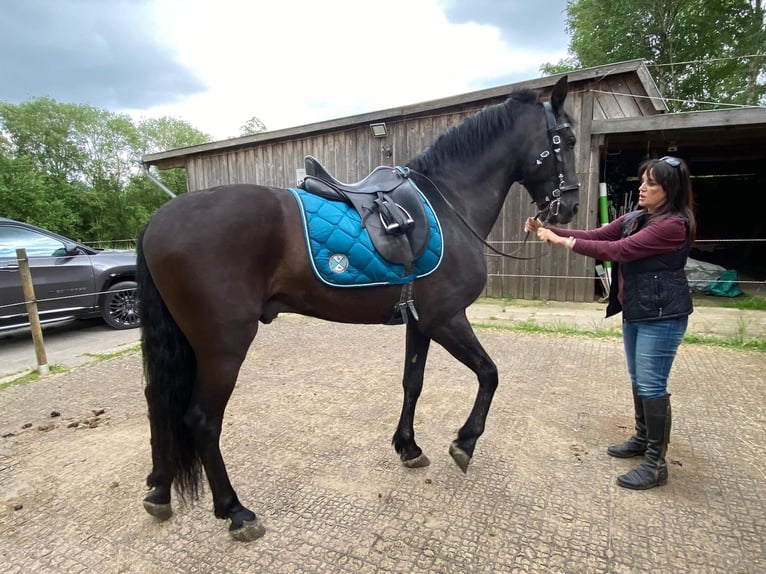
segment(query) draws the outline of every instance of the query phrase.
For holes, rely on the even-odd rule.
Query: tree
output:
[[[16,157],[27,157],[33,160],[38,168],[50,177],[64,181],[75,179],[80,172],[87,158],[87,153],[79,147],[71,137],[78,114],[77,105],[61,104],[48,97],[34,99],[18,105],[0,101],[0,126],[5,135],[9,152]]]
[[[157,153],[178,148],[206,143],[212,140],[211,136],[200,131],[187,122],[176,118],[166,116],[159,118],[146,119],[139,122],[138,129],[143,138],[142,145],[144,154]]]
[[[0,132],[3,138],[2,155],[0,162],[0,206],[4,216],[28,221],[77,238],[83,237],[84,227],[77,209],[77,190],[81,189],[80,176],[88,155],[69,137],[75,122],[75,107],[68,104],[61,105],[49,98],[39,98],[17,105],[0,101]]]
[[[252,135],[265,132],[267,129],[264,123],[258,118],[254,116],[241,126],[240,131],[240,136],[245,136]]]
[[[173,149],[206,143],[212,140],[211,136],[200,131],[184,120],[166,116],[161,118],[144,120],[139,123],[138,129],[142,136],[143,155],[162,152]],[[175,194],[187,192],[187,182],[186,173],[183,168],[162,170],[156,177]],[[147,197],[161,198],[163,203],[168,197],[162,192],[158,195],[151,193]],[[134,181],[132,187],[135,190],[143,187],[141,183]],[[154,190],[158,189],[155,184],[142,177],[145,183],[149,183]],[[161,203],[154,207],[158,207]]]
[[[668,100],[668,108],[673,111],[709,108],[703,102],[757,105],[766,105],[766,20],[761,0],[623,0],[616,2],[605,0],[569,0],[567,8],[568,29],[571,35],[570,57],[555,64],[545,64],[541,69],[546,73],[556,73],[581,67],[589,67],[639,58],[644,59],[649,66],[661,92]]]
[[[142,172],[141,157],[146,153],[204,143],[212,139],[185,122],[171,118],[141,121],[136,127],[130,117],[86,105],[61,103],[49,98],[37,98],[17,105],[0,101],[0,207],[2,215],[32,223],[87,242],[132,239],[151,215],[167,198]],[[170,170],[161,174],[163,183],[178,193],[187,190],[184,170]]]
[[[0,151],[0,215],[29,222],[44,227],[67,234],[78,230],[77,219],[70,213],[66,195],[58,194],[51,191],[51,182],[38,168],[30,156],[12,157]]]

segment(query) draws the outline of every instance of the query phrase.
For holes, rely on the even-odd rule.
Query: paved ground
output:
[[[584,330],[620,330],[620,316],[604,319],[605,304],[595,303],[576,303],[517,301],[508,304],[486,299],[468,308],[469,317],[476,323],[501,325],[528,323],[556,327],[572,327]],[[117,331],[108,327],[100,320],[91,320],[48,325],[43,328],[48,364],[72,367],[94,362],[94,356],[130,347],[138,343],[140,335],[138,330]],[[745,311],[723,307],[699,305],[690,318],[689,334],[720,338],[766,338],[766,311]],[[0,382],[14,378],[37,367],[36,358],[30,330],[0,333]]]
[[[462,474],[447,455],[448,445],[470,409],[476,388],[474,377],[437,346],[432,349],[416,421],[419,442],[433,462],[428,469],[403,469],[389,444],[399,414],[403,329],[332,324],[288,315],[263,328],[243,368],[228,411],[222,444],[233,482],[243,501],[260,514],[268,530],[263,539],[250,543],[235,543],[226,535],[226,523],[214,519],[207,494],[196,504],[177,507],[173,519],[158,524],[140,508],[150,455],[139,356],[132,355],[0,391],[0,573],[304,572],[308,573],[429,572],[636,573],[645,572],[751,574],[766,572],[766,355],[695,345],[682,345],[672,378],[674,419],[668,485],[644,493],[618,489],[613,479],[636,462],[606,457],[605,447],[629,434],[630,401],[619,340],[479,329],[479,337],[500,368],[501,382],[485,432],[467,475]]]
[[[86,364],[94,361],[94,355],[135,345],[139,342],[140,333],[138,329],[116,330],[107,326],[100,318],[91,320],[73,320],[48,324],[43,327],[43,338],[49,367],[56,365],[70,367]],[[11,331],[0,332],[0,382],[13,378],[37,368],[36,354],[30,329],[18,329]]]

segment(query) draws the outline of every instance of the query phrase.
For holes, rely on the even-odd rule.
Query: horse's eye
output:
[[[576,142],[576,138],[573,136],[567,139],[567,145],[571,148],[573,148],[575,146]]]

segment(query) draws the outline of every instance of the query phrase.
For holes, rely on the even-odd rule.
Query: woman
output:
[[[641,490],[665,484],[669,475],[665,459],[671,425],[670,395],[667,391],[667,379],[679,345],[684,335],[693,306],[684,268],[695,234],[695,223],[690,175],[686,163],[677,157],[646,160],[640,167],[639,208],[600,228],[586,231],[542,227],[540,220],[528,218],[524,230],[535,231],[542,241],[560,245],[582,255],[612,262],[612,281],[606,317],[623,311],[623,336],[627,367],[631,379],[635,413],[635,434],[622,444],[608,447],[608,455],[623,458],[644,455],[643,462],[636,468],[616,479],[619,486]]]

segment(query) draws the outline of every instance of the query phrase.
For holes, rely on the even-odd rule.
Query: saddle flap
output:
[[[362,224],[367,230],[374,245],[384,258],[391,262],[408,266],[423,253],[430,239],[430,228],[426,212],[419,191],[409,179],[405,179],[393,190],[383,196],[389,210],[402,210],[397,215],[412,221],[403,231],[387,229],[390,220],[381,214],[378,196],[374,195],[348,194],[348,198],[362,218]]]

